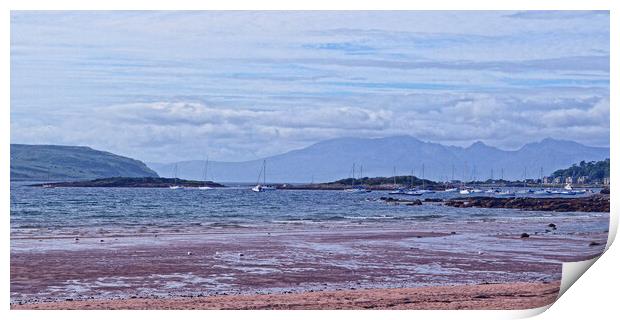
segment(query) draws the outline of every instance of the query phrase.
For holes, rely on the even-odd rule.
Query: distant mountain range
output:
[[[353,164],[356,164],[356,177],[362,165],[363,176],[391,176],[395,166],[397,175],[409,175],[413,169],[416,176],[421,177],[424,166],[424,178],[435,180],[460,179],[470,180],[474,178],[482,181],[492,177],[514,180],[523,178],[527,171],[527,178],[539,178],[541,167],[543,175],[548,175],[558,169],[564,168],[581,161],[603,160],[609,158],[610,148],[590,147],[572,141],[545,139],[539,142],[530,143],[515,151],[506,151],[477,142],[466,148],[442,145],[438,143],[425,142],[410,136],[394,136],[383,138],[370,139],[356,138],[342,138],[323,141],[305,148],[257,160],[240,162],[229,162],[209,161],[208,179],[221,182],[256,182],[264,159],[267,164],[267,182],[328,182],[351,176]],[[197,160],[165,164],[159,163],[148,163],[160,176],[174,177],[174,164],[178,165],[178,178],[191,179],[199,179],[203,176],[204,160]]]
[[[106,152],[92,149],[88,147],[74,146],[40,145],[11,144],[11,153],[10,174],[11,180],[39,180],[43,181],[54,180],[76,180],[118,177],[158,177],[157,173],[150,169],[140,161]]]

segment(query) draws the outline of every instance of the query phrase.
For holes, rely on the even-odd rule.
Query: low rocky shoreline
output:
[[[444,201],[444,205],[462,208],[476,207],[483,208],[498,208],[517,209],[529,211],[581,212],[610,212],[610,201],[609,196],[603,195],[594,195],[589,197],[571,198],[512,198],[480,197],[458,198]]]
[[[116,187],[120,188],[124,187],[129,188],[167,188],[173,185],[190,188],[206,187],[217,188],[226,187],[224,185],[210,181],[199,181],[179,179],[169,178],[160,178],[150,177],[138,178],[118,177],[116,178],[106,178],[84,181],[74,181],[38,184],[30,185],[36,187],[54,188],[57,187]]]
[[[610,212],[610,201],[608,195],[601,194],[587,197],[571,198],[532,198],[524,197],[508,198],[486,197],[473,197],[449,199],[446,200],[434,198],[418,199],[404,199],[389,197],[381,197],[378,199],[390,205],[397,205],[416,206],[424,203],[431,202],[443,203],[443,205],[461,208],[469,208],[473,207],[484,208],[493,208],[516,209],[531,211],[579,212]]]

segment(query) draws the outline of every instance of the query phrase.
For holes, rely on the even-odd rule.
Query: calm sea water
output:
[[[13,237],[72,235],[119,233],[184,232],[199,231],[206,228],[241,228],[245,227],[314,224],[328,224],[332,226],[365,223],[398,223],[403,221],[452,222],[487,219],[522,220],[561,215],[553,212],[532,212],[499,209],[453,208],[431,203],[420,206],[398,206],[388,205],[378,199],[382,196],[394,196],[385,191],[375,191],[364,194],[351,194],[341,191],[277,191],[256,193],[246,188],[233,188],[206,190],[191,189],[173,190],[165,188],[60,188],[50,189],[30,187],[22,183],[11,183],[11,232]],[[419,197],[400,197],[413,199],[458,197],[458,193],[437,192]],[[563,217],[580,217],[598,214],[572,213],[561,213]],[[605,225],[591,226],[598,230],[607,229]]]

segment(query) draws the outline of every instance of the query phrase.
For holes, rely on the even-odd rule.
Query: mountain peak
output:
[[[473,148],[488,147],[486,144],[479,140],[475,142],[468,148]]]
[[[477,141],[472,144],[468,147],[464,149],[466,150],[480,152],[489,151],[493,151],[495,150],[500,151],[496,147],[490,146],[481,141]]]
[[[579,146],[584,146],[581,144],[573,141],[558,139],[548,137],[538,142],[534,142],[526,144],[521,149],[537,148],[536,147],[554,148],[558,147],[563,148]]]

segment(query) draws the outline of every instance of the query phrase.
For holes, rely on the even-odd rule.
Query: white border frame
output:
[[[307,1],[303,4],[298,1],[270,0],[257,1],[230,0],[225,3],[201,3],[189,0],[161,1],[136,0],[131,2],[118,0],[110,0],[98,3],[74,0],[59,0],[53,1],[35,0],[9,1],[2,2],[2,13],[0,17],[2,24],[2,70],[10,71],[10,10],[114,10],[118,9],[127,10],[145,9],[152,10],[228,10],[233,9],[258,10],[450,10],[611,10],[610,55],[611,62],[610,94],[610,113],[611,181],[620,181],[620,174],[613,168],[618,168],[618,146],[620,111],[612,107],[617,100],[618,92],[611,89],[618,87],[618,58],[620,35],[618,31],[618,13],[620,1],[608,0],[564,0],[560,1],[546,0],[509,0],[495,1],[473,0],[468,1],[450,0],[436,0],[431,2],[417,3],[396,0],[366,1],[345,0],[336,2],[323,0]],[[615,296],[619,282],[617,272],[620,266],[617,247],[609,247],[615,237],[618,223],[618,204],[612,192],[610,231],[606,249],[611,249],[602,256],[589,273],[561,298],[543,317],[609,315],[616,312],[617,300]],[[184,318],[197,319],[205,316],[233,318],[274,319],[329,317],[353,316],[363,319],[373,319],[377,316],[395,318],[409,319],[413,316],[434,317],[441,319],[456,317],[463,319],[517,318],[533,316],[548,309],[544,307],[525,311],[287,311],[283,312],[269,311],[115,311],[114,317],[148,316],[153,319],[165,319],[182,314]],[[0,88],[3,105],[0,118],[0,133],[2,141],[0,148],[0,204],[3,209],[5,225],[0,229],[2,239],[1,256],[5,262],[0,267],[5,276],[4,289],[0,294],[0,300],[5,302],[4,318],[18,319],[43,316],[52,318],[77,319],[87,316],[91,319],[107,319],[110,315],[109,311],[9,311],[10,247],[9,184],[10,108],[10,73],[5,71]],[[586,271],[581,266],[578,272]],[[564,272],[571,272],[564,267]]]

